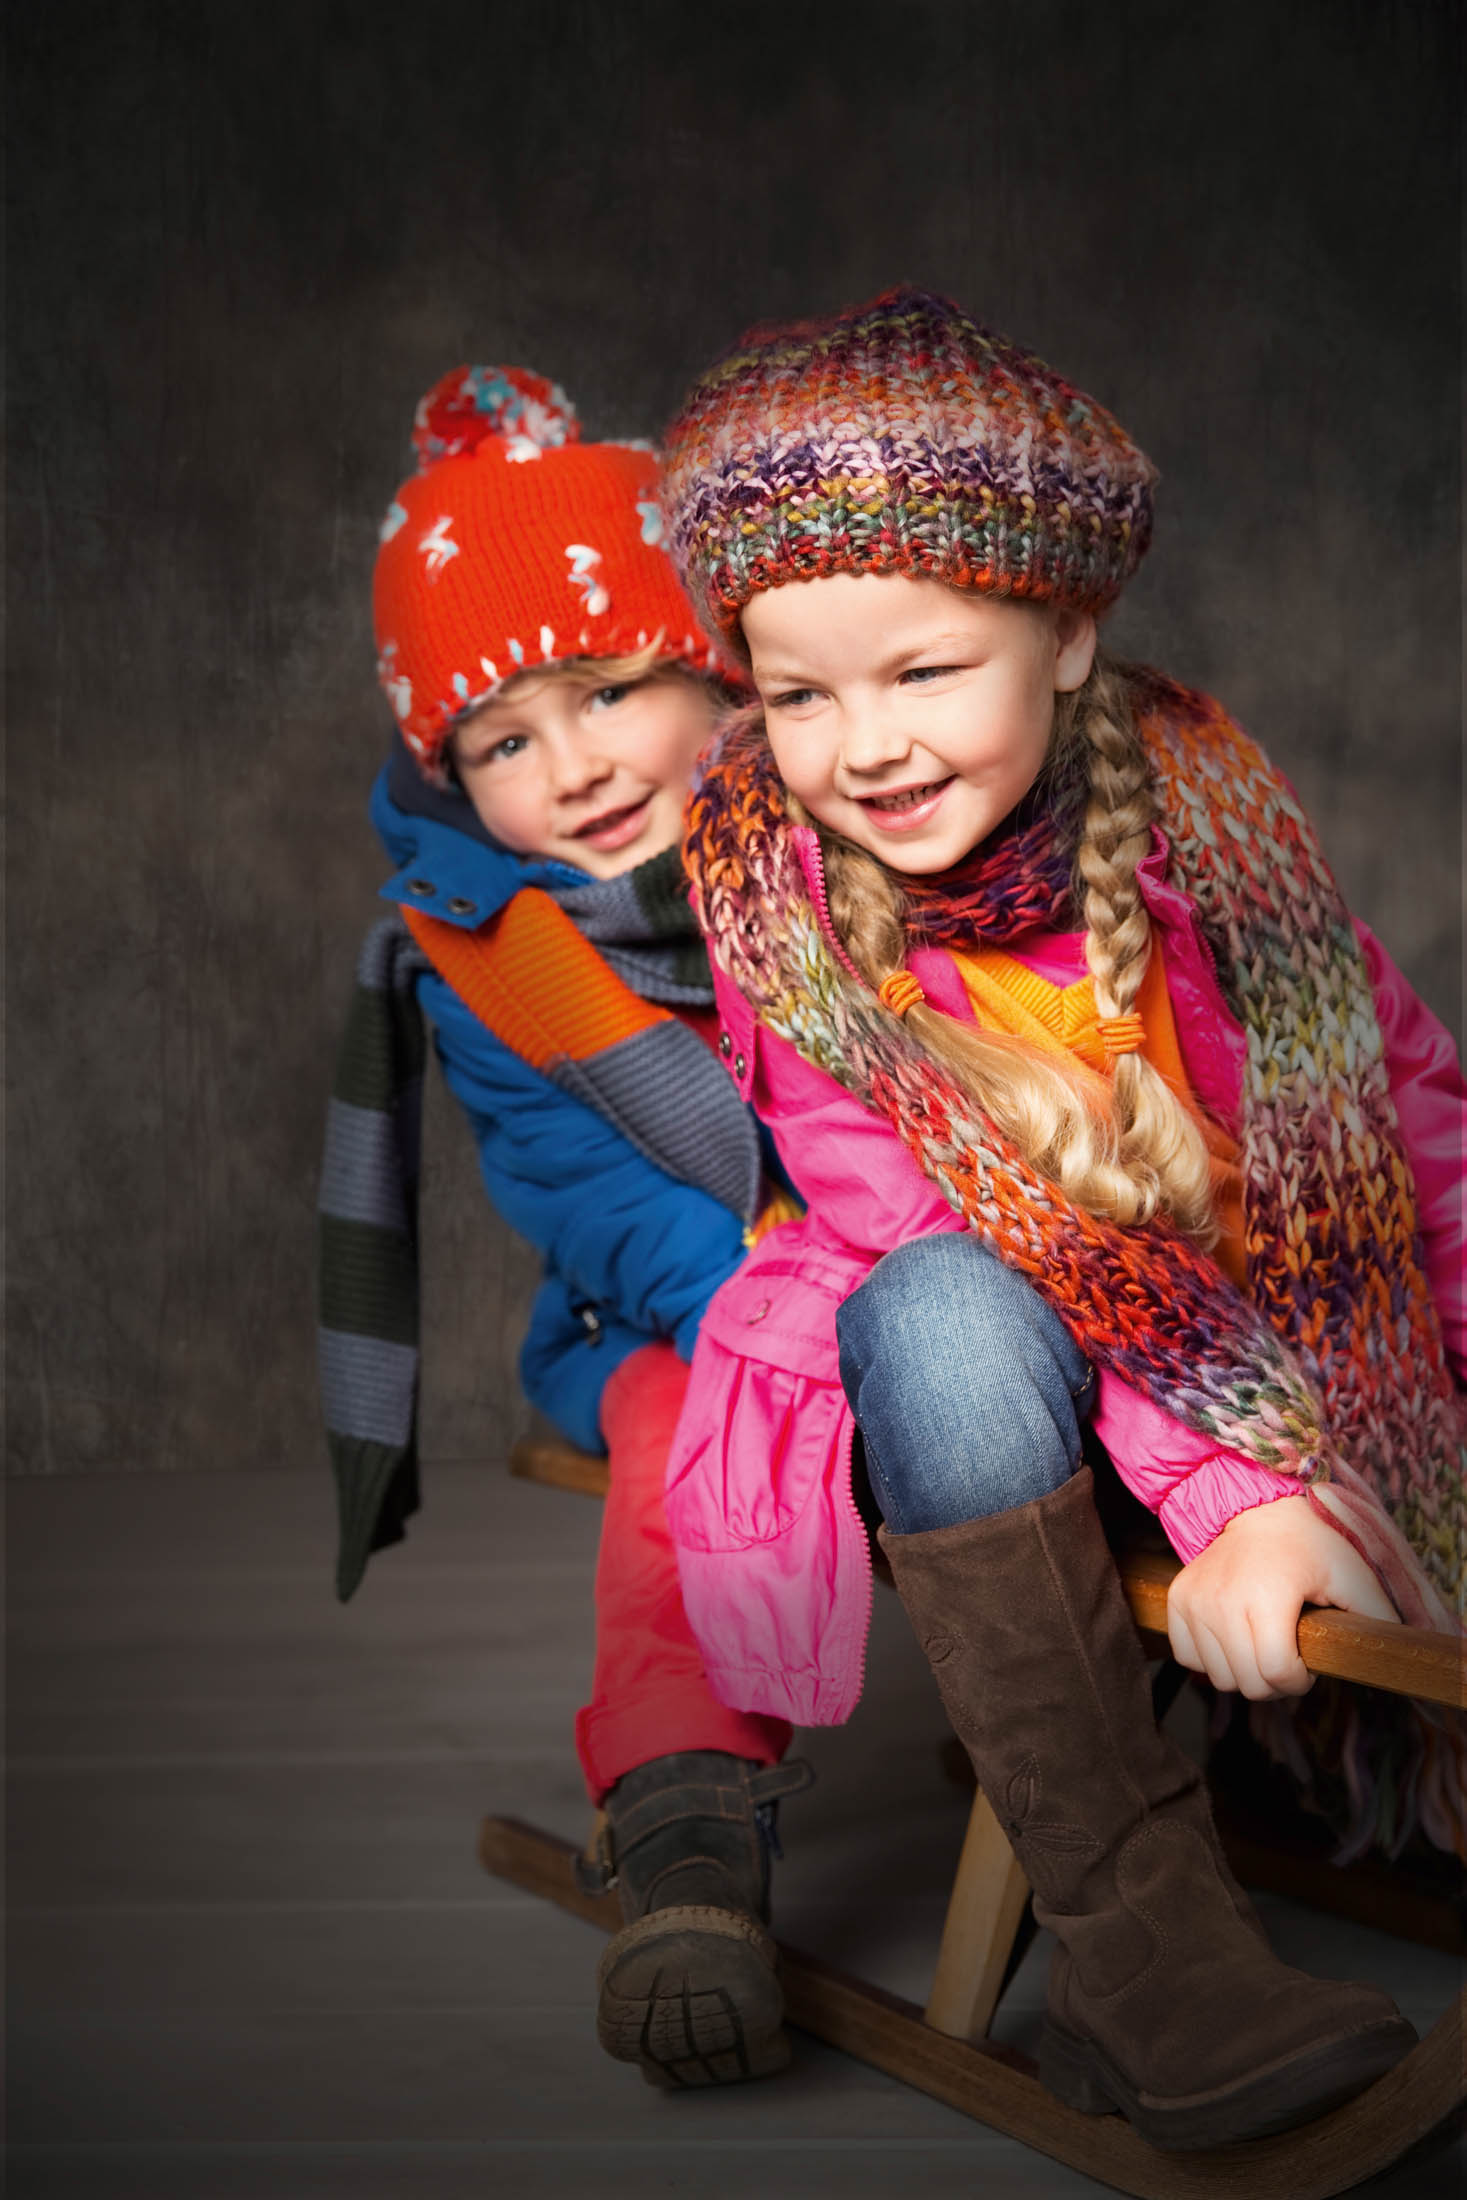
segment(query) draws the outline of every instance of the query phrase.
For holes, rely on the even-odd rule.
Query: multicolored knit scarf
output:
[[[1140,692],[1141,733],[1154,769],[1172,880],[1188,893],[1247,1041],[1241,1129],[1249,1287],[1245,1295],[1166,1219],[1126,1229],[1083,1212],[1045,1181],[832,951],[813,906],[777,772],[758,727],[735,727],[709,765],[689,813],[687,860],[713,953],[771,1030],[891,1122],[925,1171],[989,1249],[1031,1280],[1091,1356],[1187,1425],[1262,1465],[1354,1498],[1352,1528],[1410,1624],[1447,1627],[1462,1598],[1464,1495],[1462,1412],[1424,1272],[1411,1175],[1392,1101],[1368,971],[1337,886],[1286,782],[1216,704],[1150,674]],[[1045,815],[1017,819],[939,892],[918,893],[913,930],[938,944],[964,936],[1003,940],[1036,923],[1077,922],[1069,892],[1074,818],[1063,796]],[[1375,1499],[1404,1537],[1391,1535]]]

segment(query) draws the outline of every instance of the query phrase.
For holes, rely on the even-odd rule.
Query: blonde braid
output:
[[[1148,850],[1159,801],[1137,726],[1127,670],[1098,652],[1090,676],[1061,717],[1058,740],[1081,745],[1089,789],[1075,865],[1076,887],[1086,923],[1086,956],[1101,1017],[1122,1016],[1132,1010],[1151,956],[1151,925],[1136,873]],[[1209,1247],[1217,1237],[1208,1151],[1199,1127],[1158,1072],[1139,1052],[1118,1057],[1111,1079],[1111,1104],[1119,1139],[1119,1162],[1139,1185],[1154,1186],[1158,1201],[1191,1236]]]

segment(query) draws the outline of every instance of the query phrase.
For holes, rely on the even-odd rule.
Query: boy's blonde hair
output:
[[[527,667],[506,680],[487,702],[492,703],[533,682],[566,677],[593,678],[604,685],[636,684],[658,672],[679,673],[698,684],[713,685],[708,675],[667,656],[661,632],[641,648],[629,653],[599,657],[571,657]]]
[[[1200,1128],[1155,1068],[1137,1052],[1120,1056],[1107,1080],[1075,1060],[1040,1054],[1022,1040],[977,1029],[919,1002],[902,1021],[1030,1163],[1083,1209],[1123,1224],[1143,1223],[1160,1209],[1204,1247],[1216,1241],[1209,1154]],[[1129,670],[1099,652],[1081,690],[1058,698],[1049,770],[1083,773],[1087,796],[1075,866],[1076,897],[1086,920],[1086,956],[1102,1018],[1131,1012],[1151,953],[1151,925],[1136,876],[1159,806],[1139,733]],[[897,881],[875,857],[811,820],[822,842],[832,923],[856,966],[874,988],[904,967],[907,945],[903,894]]]

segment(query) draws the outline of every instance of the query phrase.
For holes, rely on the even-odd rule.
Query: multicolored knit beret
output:
[[[663,547],[654,457],[648,444],[582,443],[576,414],[560,387],[522,367],[462,366],[443,377],[419,404],[413,436],[419,471],[399,488],[382,524],[374,580],[374,615],[380,679],[406,741],[427,777],[442,780],[443,750],[455,722],[523,670],[574,658],[623,656],[656,644],[661,655],[699,672],[718,667],[715,648],[701,632]]]
[[[940,296],[898,288],[832,319],[755,330],[698,382],[666,437],[663,497],[674,557],[705,623],[736,644],[742,607],[761,589],[834,572],[899,572],[1097,611],[1112,603],[1149,544],[1155,469],[1103,408]]]

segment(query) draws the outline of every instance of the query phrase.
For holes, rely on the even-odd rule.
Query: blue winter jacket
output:
[[[469,1117],[489,1198],[505,1221],[540,1250],[545,1268],[519,1361],[526,1396],[573,1442],[590,1451],[604,1450],[598,1414],[603,1385],[624,1358],[651,1339],[667,1339],[689,1360],[707,1301],[743,1256],[745,1220],[706,1190],[668,1174],[603,1114],[543,1075],[499,1041],[436,971],[417,979],[417,999],[429,1020],[445,1080]],[[518,858],[490,841],[462,799],[436,794],[399,760],[383,769],[373,789],[369,813],[397,870],[380,890],[385,899],[470,930],[480,927],[524,887],[583,882],[586,874],[563,864]]]

